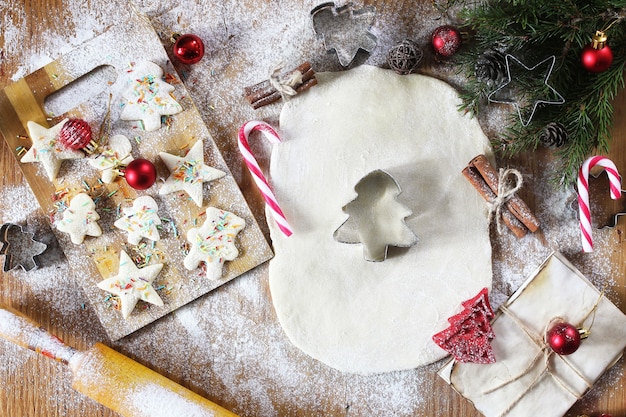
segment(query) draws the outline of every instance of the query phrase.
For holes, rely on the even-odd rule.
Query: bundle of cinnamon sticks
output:
[[[477,156],[469,162],[468,166],[462,170],[463,174],[485,200],[491,203],[496,200],[499,187],[499,173],[491,164],[483,154]],[[502,210],[502,222],[519,238],[525,236],[528,231],[533,232],[537,231],[539,227],[539,222],[525,202],[518,195],[513,195],[509,200],[504,203],[505,210]]]
[[[281,99],[281,94],[272,84],[268,79],[255,85],[244,88],[244,94],[250,105],[255,109],[259,108],[277,101]],[[314,71],[308,61],[293,69],[284,73],[280,74],[279,79],[289,79],[296,73],[301,73],[301,81],[296,85],[290,85],[297,93],[304,91],[317,84]]]

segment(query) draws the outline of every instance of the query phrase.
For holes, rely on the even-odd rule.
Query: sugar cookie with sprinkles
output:
[[[114,135],[108,139],[108,144],[104,146],[98,155],[94,158],[89,160],[91,166],[101,171],[101,176],[102,182],[108,184],[113,182],[120,174],[119,169],[129,163],[134,159],[131,154],[132,146],[127,137],[123,135]]]
[[[47,128],[32,121],[28,121],[27,126],[30,137],[32,141],[32,147],[21,157],[20,162],[25,163],[40,162],[44,168],[50,181],[56,179],[60,169],[63,160],[79,159],[85,156],[83,152],[66,148],[59,142],[59,134],[63,126],[69,119],[65,119],[51,128]]]
[[[202,207],[203,197],[203,183],[215,180],[226,175],[223,171],[210,167],[204,163],[203,148],[203,140],[198,140],[183,158],[162,151],[159,155],[171,173],[159,190],[159,194],[163,195],[179,191],[185,191],[198,207]]]
[[[125,91],[122,94],[122,111],[120,115],[120,120],[135,121],[141,121],[146,131],[154,131],[160,129],[162,122],[162,117],[179,113],[183,110],[181,106],[172,95],[175,88],[163,80],[163,70],[153,62],[145,61],[132,65],[128,73],[128,79]]]
[[[234,242],[236,236],[245,226],[245,221],[241,218],[232,213],[213,207],[209,207],[206,211],[206,219],[201,227],[190,229],[187,234],[187,239],[190,245],[190,249],[188,254],[184,260],[184,266],[189,270],[195,270],[203,261],[206,265],[206,277],[211,280],[216,280],[220,278],[222,274],[222,268],[225,261],[232,261],[238,257],[239,252]]]
[[[69,234],[71,239],[72,243],[77,244],[83,243],[85,236],[89,236],[98,237],[102,235],[102,231],[97,222],[100,218],[99,214],[95,210],[95,204],[91,197],[85,193],[80,193],[71,199],[69,206],[63,213],[62,219],[55,224],[59,231]]]
[[[160,272],[163,266],[161,263],[147,266],[139,269],[134,263],[130,257],[125,251],[120,251],[120,262],[118,275],[109,278],[102,281],[97,284],[99,288],[119,297],[120,307],[121,312],[124,319],[128,318],[139,300],[141,300],[159,306],[164,306],[163,302],[153,287],[152,284]]]
[[[149,196],[140,196],[133,201],[133,207],[123,208],[123,216],[114,223],[115,227],[128,232],[128,243],[136,245],[144,238],[154,241],[160,241],[160,235],[157,227],[162,223],[158,215],[158,206],[155,200]]]

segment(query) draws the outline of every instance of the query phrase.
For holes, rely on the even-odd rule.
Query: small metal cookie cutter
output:
[[[0,228],[0,255],[5,255],[3,271],[6,272],[19,266],[26,271],[30,271],[39,267],[36,257],[41,254],[47,249],[47,245],[34,239],[34,234],[29,232],[25,232],[21,226],[13,223],[5,223]]]
[[[384,261],[387,256],[388,246],[409,247],[417,243],[417,238],[403,220],[413,212],[398,201],[397,196],[402,192],[395,179],[384,170],[376,170],[369,173],[358,182],[354,188],[357,193],[357,197],[341,209],[350,217],[332,234],[335,240],[342,243],[362,243],[364,260],[379,262]]]
[[[354,60],[360,48],[369,53],[373,51],[377,43],[377,38],[369,31],[373,23],[376,12],[374,7],[366,7],[357,10],[352,2],[338,8],[334,2],[326,2],[315,7],[311,12],[313,28],[318,37],[322,39],[327,50],[336,52],[340,63],[343,67],[347,67]]]

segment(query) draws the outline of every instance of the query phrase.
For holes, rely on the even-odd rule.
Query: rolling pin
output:
[[[233,413],[227,410],[110,348],[98,342],[87,351],[81,352],[65,344],[59,339],[13,309],[0,305],[0,337],[44,355],[69,366],[73,374],[72,388],[125,417],[169,417],[174,416],[197,417],[238,417]]]

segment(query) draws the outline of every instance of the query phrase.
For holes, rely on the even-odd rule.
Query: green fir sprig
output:
[[[590,154],[607,152],[610,144],[613,115],[612,101],[624,84],[624,68],[626,64],[626,0],[601,1],[595,0],[488,0],[477,4],[462,0],[449,0],[446,7],[456,3],[463,3],[458,16],[460,27],[467,28],[473,36],[471,42],[454,57],[461,70],[469,78],[461,95],[463,102],[461,109],[478,114],[488,103],[487,96],[503,84],[478,79],[475,74],[476,62],[485,52],[495,50],[505,54],[510,54],[530,67],[554,54],[556,61],[548,83],[566,99],[563,105],[540,105],[527,127],[523,125],[516,114],[512,114],[509,125],[495,141],[505,157],[521,152],[536,149],[540,144],[539,138],[545,126],[551,122],[559,122],[564,125],[568,134],[568,141],[555,152],[560,162],[557,181],[566,186],[575,180],[577,170]],[[580,55],[583,48],[590,43],[597,30],[605,30],[614,59],[608,70],[600,73],[589,73],[581,64]],[[519,90],[522,112],[529,112],[535,100],[543,98],[548,92],[542,78],[546,73],[522,72],[514,74],[516,84],[524,87]]]

